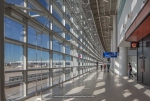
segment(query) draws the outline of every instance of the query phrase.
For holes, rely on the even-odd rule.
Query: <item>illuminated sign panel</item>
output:
[[[103,58],[117,58],[118,54],[117,52],[103,52]]]

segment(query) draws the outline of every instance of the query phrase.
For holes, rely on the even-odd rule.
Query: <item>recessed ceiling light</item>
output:
[[[104,2],[108,2],[108,0],[103,0]]]
[[[106,16],[104,17],[110,18],[110,16]]]
[[[102,17],[110,18],[110,16],[108,15],[104,16],[99,16],[96,18],[104,18]]]

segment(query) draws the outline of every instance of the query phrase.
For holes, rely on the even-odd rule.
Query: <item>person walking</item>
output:
[[[104,72],[106,69],[106,64],[104,64]]]
[[[107,64],[107,70],[109,73],[110,64]]]
[[[101,72],[102,70],[102,64],[101,66]]]
[[[133,79],[133,75],[131,74],[132,72],[132,67],[130,63],[128,65],[128,69],[129,75],[128,73],[129,78],[132,77]]]

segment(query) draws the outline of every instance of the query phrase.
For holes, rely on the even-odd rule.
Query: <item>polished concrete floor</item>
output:
[[[64,84],[63,88],[61,87],[56,87],[50,90],[43,93],[43,101],[150,101],[150,90],[141,85],[136,83],[136,80],[128,79],[128,77],[124,76],[124,77],[116,75],[110,72],[111,73],[109,73],[102,71],[96,71],[92,73],[91,73],[74,80],[74,82],[72,82],[70,81],[65,84]],[[31,98],[24,101],[35,101],[36,96]]]

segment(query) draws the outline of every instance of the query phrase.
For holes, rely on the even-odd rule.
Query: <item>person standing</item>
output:
[[[102,64],[101,66],[101,72],[102,70]]]
[[[130,63],[128,65],[128,69],[129,75],[128,73],[129,78],[132,77],[133,79],[133,75],[131,74],[132,72],[132,67]]]
[[[110,64],[107,64],[107,70],[109,73],[110,65]]]

